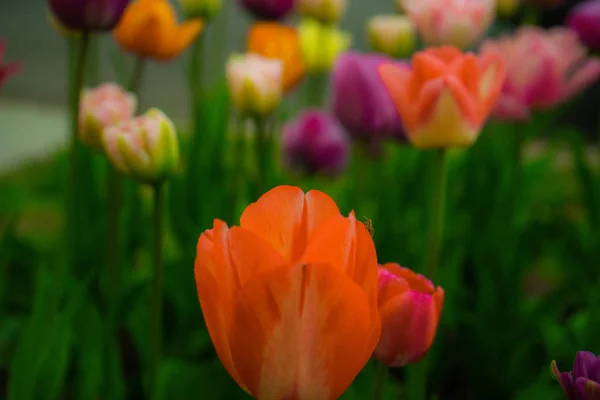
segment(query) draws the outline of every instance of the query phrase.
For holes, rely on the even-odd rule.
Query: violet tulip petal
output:
[[[577,400],[574,384],[571,372],[560,372],[557,365],[555,361],[552,361],[551,366],[551,371],[556,380],[558,381],[562,388],[566,398],[566,400]]]
[[[577,394],[577,400],[600,400],[600,384],[584,377],[580,377],[575,380],[575,387]]]
[[[588,378],[588,367],[596,360],[596,356],[592,353],[588,351],[579,351],[576,355],[573,368],[573,378],[576,379],[582,377]]]
[[[359,138],[371,143],[385,137],[395,137],[405,141],[405,137],[400,119],[389,94],[385,88],[377,72],[377,68],[381,63],[391,61],[383,56],[349,51],[340,56],[334,69],[332,77],[333,95],[333,111],[341,123],[354,138]],[[400,65],[408,68],[405,64]]]
[[[592,0],[581,3],[575,6],[568,15],[566,23],[571,29],[577,33],[582,42],[594,50],[600,50],[600,1],[596,0]]]
[[[48,0],[48,4],[54,16],[67,28],[76,30],[95,31],[107,31],[111,30],[116,26],[130,0]]]
[[[266,20],[280,20],[287,16],[293,9],[295,4],[295,0],[239,0],[240,4],[251,14],[257,19]]]

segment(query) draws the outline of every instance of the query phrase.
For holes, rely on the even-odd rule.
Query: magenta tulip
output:
[[[336,176],[343,172],[347,166],[349,159],[350,145],[348,136],[338,121],[331,115],[318,110],[307,110],[295,119],[289,122],[283,127],[281,144],[284,162],[291,170],[300,171],[310,174],[321,174],[329,176]]]
[[[52,13],[63,26],[73,30],[84,31],[110,31],[116,26],[130,0],[48,0],[48,4]]]
[[[294,8],[295,2],[294,0],[240,0],[240,2],[247,11],[257,19],[262,20],[280,20],[287,16]]]
[[[593,0],[581,3],[574,7],[570,12],[567,18],[567,25],[578,34],[581,41],[589,47],[597,51],[600,51],[600,0]]]

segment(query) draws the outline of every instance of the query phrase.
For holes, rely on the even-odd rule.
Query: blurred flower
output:
[[[115,29],[114,33],[116,41],[123,49],[140,57],[164,61],[170,60],[177,56],[190,45],[202,30],[204,23],[199,19],[191,20],[178,25],[175,10],[167,0],[137,0],[128,6],[121,20]]]
[[[4,40],[0,37],[0,88],[6,80],[12,75],[16,74],[21,70],[22,66],[21,62],[16,62],[4,63],[5,44]]]
[[[56,30],[59,34],[66,38],[71,38],[78,37],[81,35],[81,31],[68,28],[53,14],[51,10],[47,10],[47,15],[48,21],[52,28]]]
[[[575,33],[565,28],[555,28],[548,30],[532,27],[523,27],[514,34],[485,42],[482,47],[483,55],[500,52],[506,61],[507,73],[506,80],[494,112],[496,118],[506,120],[527,120],[532,110],[549,109],[575,96],[597,79],[600,74],[600,61],[586,56],[586,50],[579,41]]]
[[[106,129],[103,136],[103,147],[108,158],[115,168],[137,180],[147,183],[155,183],[160,182],[172,175],[178,165],[179,159],[179,145],[176,130],[172,121],[161,111],[155,108],[151,108],[145,114],[134,119],[122,122]]]
[[[380,139],[384,137],[394,137],[406,140],[399,116],[389,94],[379,76],[377,70],[378,66],[386,62],[393,61],[383,56],[348,51],[339,57],[332,74],[333,109],[334,113],[351,136],[377,146]],[[409,68],[398,62],[397,65],[405,68]]]
[[[129,2],[129,0],[47,0],[51,12],[56,19],[65,27],[72,30],[89,31],[107,31],[111,30],[116,26]]]
[[[305,72],[305,68],[299,41],[298,34],[295,28],[272,22],[258,22],[249,30],[247,47],[249,53],[254,53],[264,57],[276,59],[281,61],[283,65],[283,91],[287,92],[294,88],[301,80]]]
[[[519,8],[522,0],[497,0],[496,7],[496,11],[499,16],[504,17],[510,17],[514,15]]]
[[[80,138],[86,145],[98,150],[102,149],[102,138],[105,128],[115,125],[119,123],[133,118],[137,104],[137,100],[135,95],[124,90],[116,84],[112,83],[105,83],[93,89],[85,89],[81,97],[80,106],[80,127],[79,132]]]
[[[307,18],[312,18],[327,24],[337,23],[343,15],[347,6],[347,0],[298,0],[297,5],[298,11],[301,16]]]
[[[351,37],[347,34],[332,25],[325,25],[311,19],[304,19],[300,22],[299,29],[300,45],[305,63],[309,72],[325,72],[330,70],[334,64],[338,56],[348,48],[351,44]]]
[[[280,20],[286,17],[293,9],[295,4],[295,0],[239,0],[246,10],[259,20]]]
[[[597,357],[592,353],[588,351],[579,351],[576,355],[572,372],[560,372],[555,361],[551,362],[551,372],[555,378],[560,384],[567,400],[596,400],[600,399],[600,357]]]
[[[341,215],[334,201],[324,193],[313,190],[305,194],[297,187],[278,185],[246,208],[241,217],[239,227],[228,228],[223,221],[215,219],[213,229],[205,231],[199,238],[195,266],[197,291],[207,328],[221,362],[235,381],[256,399],[338,399],[372,356],[380,335],[380,320],[377,310],[377,265],[375,247],[367,228],[351,214],[347,218]]]
[[[284,161],[290,169],[303,171],[309,174],[322,174],[330,176],[336,176],[344,172],[349,161],[350,145],[349,139],[343,128],[336,119],[329,114],[318,110],[306,110],[299,116],[285,125],[282,130],[282,139],[281,144]]]
[[[378,66],[379,73],[392,98],[409,138],[413,145],[419,148],[464,147],[472,145],[495,104],[503,84],[505,75],[505,65],[500,55],[492,52],[480,57],[470,53],[463,54],[455,48],[448,47],[432,48],[415,54],[412,59],[412,70],[388,63]]]
[[[407,13],[415,23],[418,31],[427,46],[451,45],[462,49],[466,49],[473,45],[484,35],[494,19],[496,7],[495,0],[404,0],[404,7]]]
[[[589,47],[597,51],[600,51],[600,0],[592,0],[580,3],[573,8],[571,10],[567,18],[567,25],[578,34],[581,41]]]
[[[272,113],[279,104],[281,100],[282,92],[282,84],[283,66],[281,61],[267,58],[254,54],[249,53],[244,55],[232,55],[227,63],[227,76],[228,86],[232,102],[237,111],[242,114],[257,116],[266,116]]]
[[[369,21],[367,28],[370,45],[373,50],[397,58],[403,58],[408,56],[414,51],[416,43],[416,37],[415,26],[412,20],[406,16],[402,15],[383,15],[372,17]]]
[[[184,14],[188,19],[193,18],[200,18],[209,20],[215,17],[221,9],[223,0],[179,0],[182,10]]]
[[[524,3],[537,7],[544,9],[555,8],[559,6],[563,3],[564,3],[564,0],[524,0]]]
[[[395,263],[387,263],[379,267],[379,288],[378,303],[379,311],[382,321],[382,333],[373,357],[391,367],[399,367],[418,362],[426,355],[434,340],[439,322],[444,301],[444,290],[421,275],[414,272]]]

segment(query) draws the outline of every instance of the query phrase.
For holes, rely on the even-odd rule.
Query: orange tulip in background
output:
[[[447,47],[430,48],[415,54],[412,59],[410,70],[390,63],[383,64],[379,68],[380,77],[387,88],[397,109],[409,138],[413,145],[418,148],[465,147],[473,144],[496,102],[502,88],[506,70],[503,58],[498,53],[490,53],[480,57],[470,53],[461,53],[457,48]]]
[[[379,310],[382,321],[382,332],[380,340],[375,351],[374,357],[391,367],[400,367],[419,361],[425,356],[432,344],[435,337],[441,314],[444,300],[444,290],[440,287],[435,287],[431,281],[407,268],[402,267],[394,263],[386,263],[379,268]]]
[[[341,215],[334,201],[321,191],[311,191],[305,194],[297,187],[279,186],[266,193],[255,203],[248,206],[241,216],[240,225],[229,228],[223,221],[215,220],[213,229],[205,231],[198,240],[195,275],[199,299],[207,327],[217,353],[228,372],[239,385],[256,398],[263,400],[297,399],[316,400],[337,399],[347,388],[372,355],[380,336],[381,324],[377,309],[378,272],[374,243],[366,227],[351,214],[348,218]]]
[[[193,19],[178,25],[175,10],[167,0],[137,0],[128,6],[114,31],[116,41],[123,49],[140,57],[164,61],[170,60],[177,56],[188,47],[202,30],[204,23],[199,19]]]
[[[287,92],[294,88],[301,80],[305,73],[305,68],[297,32],[295,28],[272,22],[260,22],[253,25],[248,34],[247,52],[259,54],[264,57],[278,59],[284,64],[283,91]]]

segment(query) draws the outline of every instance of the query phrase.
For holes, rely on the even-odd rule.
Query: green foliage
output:
[[[597,260],[600,250],[600,189],[598,171],[584,157],[585,145],[578,130],[552,125],[552,117],[546,117],[526,127],[490,123],[472,148],[450,151],[447,161],[448,175],[447,215],[442,260],[436,283],[444,287],[447,297],[436,343],[427,359],[432,368],[428,388],[437,398],[536,399],[560,399],[560,390],[547,371],[552,358],[567,370],[577,349],[597,351],[600,328]],[[66,161],[64,154],[55,155],[42,165],[30,165],[17,174],[0,178],[0,371],[9,373],[7,399],[77,399],[124,398],[142,397],[143,378],[148,356],[148,314],[150,271],[148,197],[146,191],[131,182],[126,182],[121,230],[122,290],[118,305],[117,332],[109,330],[104,263],[106,218],[105,163],[100,156],[81,151],[78,217],[83,230],[72,270],[67,268],[61,212]],[[182,138],[183,169],[168,185],[169,207],[165,246],[164,357],[159,374],[162,399],[204,398],[229,400],[250,398],[231,380],[216,356],[198,304],[193,272],[197,238],[217,217],[235,225],[244,206],[255,199],[249,196],[252,179],[241,186],[233,184],[232,136],[240,126],[229,126],[228,100],[224,84],[219,84],[203,99],[198,125]],[[419,271],[423,262],[428,218],[431,153],[395,143],[386,143],[380,156],[372,158],[358,151],[348,174],[334,181],[318,177],[290,176],[276,159],[267,182],[268,186],[286,183],[323,190],[334,198],[344,214],[354,210],[358,219],[371,219],[380,263],[394,261]],[[374,367],[369,363],[342,399],[368,399],[373,395]],[[540,153],[519,155],[516,149],[532,147],[539,130],[551,129],[554,137]],[[385,399],[398,398],[404,387],[403,371],[395,371],[387,379]],[[572,156],[572,163],[560,164],[564,154]],[[251,177],[251,158],[243,167]],[[107,381],[116,386],[107,393]],[[246,152],[253,148],[251,137]]]

